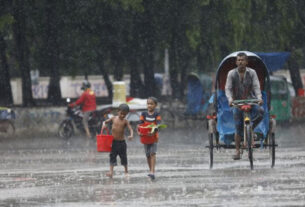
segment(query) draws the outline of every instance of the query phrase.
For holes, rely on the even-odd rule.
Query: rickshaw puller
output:
[[[261,106],[263,103],[259,80],[255,70],[251,68],[247,67],[248,61],[248,56],[242,52],[237,54],[236,61],[237,68],[236,68],[228,72],[225,88],[225,93],[229,103],[229,106],[232,106],[233,100],[239,100],[252,99],[254,98],[259,99],[259,106],[255,105],[252,106],[251,111],[252,129],[254,129],[260,122],[263,119],[264,111],[263,107]],[[234,108],[233,113],[235,124],[235,137],[234,135],[235,142],[236,152],[233,156],[233,159],[236,160],[240,159],[240,146],[241,138],[243,135],[243,112],[238,108]]]

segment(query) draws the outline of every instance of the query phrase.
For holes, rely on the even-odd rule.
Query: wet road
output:
[[[208,149],[204,147],[207,143],[207,137],[205,129],[187,130],[164,130],[161,134],[161,138],[158,147],[156,180],[152,182],[147,176],[148,170],[143,148],[138,138],[128,143],[129,177],[124,176],[123,166],[116,166],[114,179],[109,179],[105,175],[109,167],[109,154],[96,152],[94,142],[81,137],[77,137],[68,143],[56,137],[48,137],[0,139],[0,206],[87,206],[211,206],[305,206],[305,128],[303,123],[294,126],[278,128],[276,136],[279,146],[276,152],[276,159],[275,168],[271,170],[268,152],[258,149],[254,151],[255,158],[253,171],[249,171],[249,163],[245,156],[241,161],[232,161],[231,156],[234,151],[224,149],[214,154],[214,170],[208,169]]]

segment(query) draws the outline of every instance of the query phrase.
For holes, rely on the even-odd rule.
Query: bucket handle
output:
[[[109,130],[106,126],[104,129],[105,129],[107,134],[105,135],[109,135]],[[101,134],[103,134],[103,130],[102,129],[104,128],[101,128]]]

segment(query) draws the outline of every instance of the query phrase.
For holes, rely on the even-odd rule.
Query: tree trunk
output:
[[[102,75],[103,75],[104,80],[108,91],[108,96],[112,101],[113,95],[113,87],[112,83],[109,78],[109,76],[106,70],[105,71],[104,62],[104,57],[102,55],[98,55],[97,62],[98,65]]]
[[[149,45],[145,45],[147,46],[146,51],[144,65],[144,79],[145,89],[144,96],[147,97],[151,96],[155,96],[155,84],[154,75],[154,71],[153,66],[154,68],[153,55],[152,49]],[[149,44],[148,42],[147,44]]]
[[[144,86],[141,80],[140,74],[138,68],[138,63],[136,58],[131,58],[130,75],[130,96],[133,97],[143,97],[143,90]]]
[[[60,83],[59,64],[59,48],[57,38],[57,27],[56,2],[55,2],[51,0],[47,0],[46,11],[47,18],[46,19],[46,64],[46,69],[50,71],[50,78],[48,92],[48,101],[49,101],[54,105],[59,104],[61,100],[62,96],[61,95]]]
[[[16,58],[18,63],[18,67],[21,72],[22,80],[22,96],[23,106],[31,106],[35,105],[33,98],[32,92],[32,88],[30,72],[29,55],[29,50],[26,39],[26,23],[25,19],[26,19],[24,4],[25,2],[22,0],[15,0],[13,10],[14,8],[14,13],[13,11],[15,22],[13,28],[14,32],[14,36],[16,44]]]
[[[152,9],[153,5],[152,1],[148,0],[144,0],[143,3],[145,10],[145,11],[142,16],[141,23],[138,28],[141,28],[141,32],[140,36],[142,41],[143,49],[142,51],[143,53],[142,57],[144,74],[144,83],[145,87],[144,92],[144,97],[155,96],[155,90],[154,69],[154,64],[155,34],[156,32],[152,23],[152,19],[153,19],[155,14],[153,13]]]
[[[292,55],[293,55],[292,53],[288,60],[288,66],[290,73],[292,83],[295,90],[296,94],[298,94],[298,89],[302,89],[303,87],[303,85],[300,73],[298,64],[297,62]]]
[[[184,97],[185,93],[184,95],[185,90],[187,87],[187,77],[188,73],[187,75],[188,63],[188,59],[187,61],[184,57],[185,62],[183,63],[181,63],[181,76],[180,89],[180,93],[179,93],[181,97]],[[183,60],[182,56],[181,59],[182,60]]]
[[[1,99],[0,100],[0,104],[5,106],[12,105],[13,103],[13,99],[10,81],[10,77],[9,68],[6,56],[6,44],[3,37],[1,33],[0,34],[0,59],[1,63],[0,70],[0,95]]]
[[[179,75],[178,68],[177,54],[176,35],[174,31],[173,33],[170,48],[169,52],[170,66],[171,64],[170,71],[170,82],[172,90],[172,97],[174,98],[178,98],[179,96],[180,89],[179,88],[178,73]]]
[[[119,51],[121,49],[117,48],[116,48],[114,52],[113,50],[112,58],[112,62],[114,66],[114,70],[113,75],[115,81],[122,81],[123,77],[123,71],[122,60],[121,55]]]

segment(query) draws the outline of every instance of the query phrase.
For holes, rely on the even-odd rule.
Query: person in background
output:
[[[113,172],[114,168],[117,164],[117,155],[119,155],[121,162],[125,169],[125,174],[127,177],[128,173],[127,151],[127,147],[126,142],[124,136],[124,131],[127,126],[131,135],[127,137],[129,141],[133,139],[133,130],[128,120],[124,119],[129,112],[129,106],[126,104],[120,104],[119,107],[118,115],[110,118],[103,122],[102,128],[102,132],[106,127],[106,124],[112,122],[112,132],[113,138],[112,147],[110,155],[110,171],[105,175],[111,178],[113,177]]]
[[[161,123],[161,117],[158,112],[155,111],[155,110],[157,106],[158,102],[157,98],[153,97],[149,97],[147,100],[147,111],[143,112],[142,113],[140,117],[140,124],[153,124],[157,125]],[[152,144],[144,144],[144,147],[148,165],[150,171],[148,175],[153,181],[155,179],[155,175],[156,155],[157,150],[158,134],[158,129],[156,128],[152,135],[152,139],[154,139]],[[141,136],[140,132],[139,135]]]
[[[88,138],[91,138],[91,135],[88,124],[89,117],[92,112],[96,110],[96,96],[93,90],[91,90],[91,84],[86,80],[84,81],[83,81],[81,89],[83,90],[83,92],[79,99],[75,102],[68,105],[71,107],[74,107],[78,105],[81,105],[81,107],[83,114],[83,123],[86,134]]]

